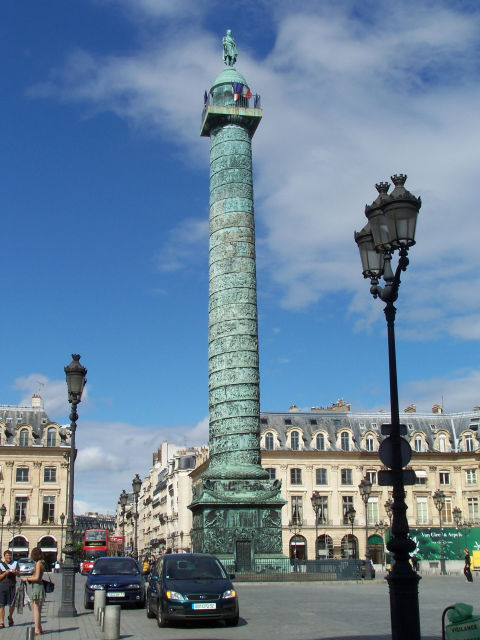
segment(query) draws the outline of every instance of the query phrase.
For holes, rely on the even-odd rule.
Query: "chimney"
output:
[[[32,397],[32,402],[31,404],[32,408],[42,408],[42,400],[40,395],[35,393]]]
[[[289,412],[299,412],[299,411],[298,407],[294,404],[292,404],[289,408]]]
[[[414,404],[410,404],[404,409],[404,413],[416,413],[416,405]]]
[[[432,408],[432,413],[435,414],[443,414],[444,412],[444,410],[442,406],[438,404],[434,404]]]

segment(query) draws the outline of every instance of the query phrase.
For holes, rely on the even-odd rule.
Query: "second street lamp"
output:
[[[0,509],[1,526],[0,541],[0,552],[3,548],[3,535],[4,521],[6,516],[7,510],[6,506],[3,503]]]
[[[64,548],[63,539],[63,534],[65,518],[65,514],[63,512],[60,516],[61,530],[61,541],[60,558],[60,562],[64,563],[63,562],[63,546]]]
[[[321,510],[323,502],[322,497],[318,491],[314,491],[311,497],[312,506],[315,514],[315,535],[314,554],[314,559],[317,560],[318,554],[318,521],[319,511]]]
[[[366,545],[365,555],[366,563],[366,578],[371,578],[372,574],[372,568],[370,560],[371,559],[370,554],[368,534],[368,503],[372,489],[372,485],[371,481],[367,478],[363,478],[359,485],[360,494],[364,503],[365,511],[365,523]]]
[[[351,526],[351,557],[353,558],[357,556],[356,549],[356,544],[354,544],[354,524],[356,515],[356,511],[352,505],[346,512],[347,519]]]
[[[456,507],[455,507],[452,512],[453,518],[456,526],[457,532],[457,555],[458,559],[461,559],[460,548],[460,536],[461,538],[460,528],[462,520],[462,512],[460,508]]]
[[[72,354],[73,361],[65,369],[68,392],[68,400],[71,405],[70,422],[70,446],[69,469],[68,508],[67,514],[66,541],[64,552],[66,558],[63,566],[62,581],[61,605],[58,613],[58,617],[72,617],[77,615],[75,604],[75,560],[74,531],[74,465],[76,453],[75,444],[76,421],[78,420],[77,407],[81,400],[84,387],[86,383],[86,377],[87,369],[81,365],[79,361],[81,356],[77,354]]]
[[[134,549],[133,554],[134,558],[138,563],[138,503],[139,495],[142,483],[141,479],[137,473],[132,482],[132,487],[134,495],[135,512],[134,513]]]
[[[125,555],[125,511],[126,505],[128,501],[128,496],[127,492],[123,489],[121,495],[120,493],[119,502],[121,507],[122,519],[121,525],[122,535],[122,554]]]
[[[433,499],[436,507],[439,513],[440,539],[440,575],[447,575],[446,570],[445,558],[444,551],[443,528],[442,519],[442,512],[445,506],[446,501],[444,492],[439,489],[433,495]]]

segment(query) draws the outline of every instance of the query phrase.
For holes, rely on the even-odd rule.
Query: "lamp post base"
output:
[[[440,560],[440,574],[443,575],[447,575],[446,568],[446,562],[444,557],[441,557]]]
[[[62,584],[61,605],[58,613],[58,617],[75,617],[78,615],[75,606],[75,600],[74,596],[75,592],[75,567],[67,563],[62,565]]]
[[[389,585],[391,618],[392,640],[420,640],[420,621],[418,595],[418,584],[421,578],[411,567],[408,561],[406,562],[397,562],[393,567],[391,572],[386,578]]]

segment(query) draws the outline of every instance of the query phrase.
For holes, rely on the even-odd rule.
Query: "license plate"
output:
[[[212,609],[216,609],[216,603],[195,603],[192,605],[194,610],[199,610]]]
[[[123,598],[125,597],[125,593],[123,592],[107,592],[107,597],[114,598]]]

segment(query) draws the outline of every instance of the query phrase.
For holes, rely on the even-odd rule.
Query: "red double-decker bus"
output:
[[[83,560],[80,565],[80,571],[82,574],[86,574],[90,572],[96,559],[105,556],[109,555],[109,535],[107,530],[103,529],[92,529],[84,531],[83,556]]]

